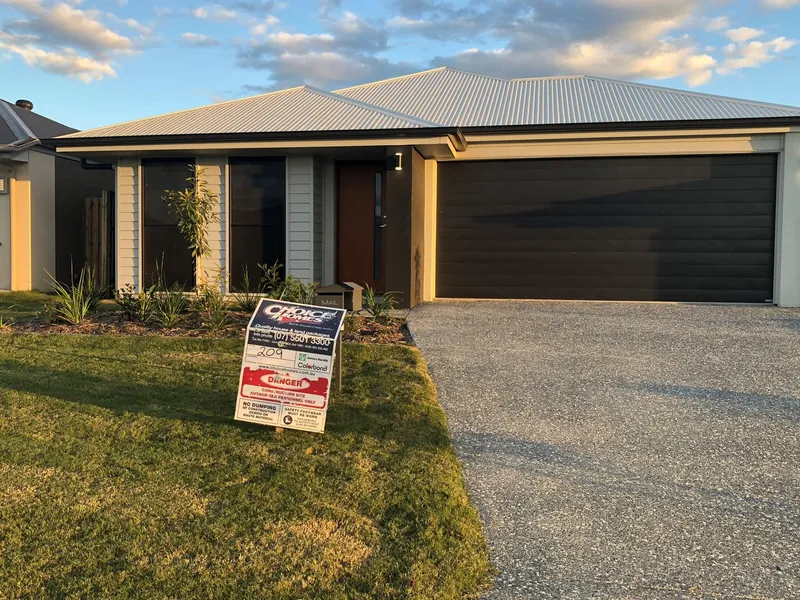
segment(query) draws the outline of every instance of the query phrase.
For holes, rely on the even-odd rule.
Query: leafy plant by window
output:
[[[281,278],[281,270],[283,266],[279,261],[272,265],[258,264],[263,273],[261,278],[260,285],[264,293],[270,298],[292,302],[307,304],[313,304],[315,291],[318,286],[317,282],[305,282],[301,279],[291,275]]]
[[[170,328],[176,326],[181,314],[188,308],[188,300],[181,285],[176,282],[169,286],[166,283],[162,262],[161,266],[156,265],[157,271],[157,282],[153,294],[153,309],[152,314],[157,323],[163,327]]]
[[[376,293],[374,289],[369,284],[365,283],[363,299],[364,306],[377,322],[384,324],[388,323],[391,318],[391,311],[395,309],[399,300],[399,292],[391,291],[385,293],[381,295]]]
[[[248,313],[252,313],[256,308],[262,296],[259,286],[253,285],[250,278],[249,271],[246,265],[242,268],[242,281],[240,286],[233,290],[234,306],[237,310]]]
[[[197,313],[201,320],[201,326],[213,331],[217,331],[225,327],[228,322],[228,304],[222,289],[221,281],[218,277],[212,284],[204,283],[197,289],[197,294],[193,308]]]
[[[219,195],[208,189],[208,185],[204,178],[204,170],[193,165],[189,165],[191,172],[190,176],[186,179],[187,187],[183,190],[168,190],[162,198],[173,214],[177,217],[179,229],[188,243],[188,247],[196,261],[197,272],[202,274],[202,259],[210,253],[210,245],[208,241],[208,231],[211,224],[219,222],[219,215],[217,211],[219,204]]]
[[[277,299],[282,283],[281,270],[284,266],[277,260],[273,265],[261,264],[257,266],[262,270],[263,274],[260,280],[259,285],[260,289],[270,298]]]
[[[51,310],[45,310],[45,318],[51,322],[62,321],[74,325],[78,325],[84,321],[87,315],[95,311],[106,292],[97,287],[94,272],[87,267],[83,267],[77,279],[72,275],[70,284],[63,284],[57,281],[49,272],[45,271],[56,297]]]
[[[155,286],[146,289],[141,291],[137,294],[131,284],[127,284],[120,290],[115,290],[114,295],[114,301],[120,307],[123,317],[128,320],[146,322],[151,318],[154,306]]]

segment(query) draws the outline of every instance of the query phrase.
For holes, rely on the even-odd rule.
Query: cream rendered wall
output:
[[[197,274],[198,282],[205,280],[210,282],[219,279],[222,292],[226,291],[228,278],[227,269],[227,218],[228,160],[226,156],[207,156],[196,158],[197,169],[203,169],[203,178],[206,182],[208,190],[218,195],[219,201],[216,211],[220,222],[212,224],[208,234],[208,239],[210,247],[210,255],[204,258],[202,266],[202,273]]]
[[[311,281],[314,276],[313,247],[313,219],[314,202],[313,197],[314,181],[314,158],[310,156],[286,156],[287,188],[287,233],[286,272],[305,281]]]
[[[47,274],[55,275],[55,157],[49,154],[32,151],[29,155],[28,169],[31,180],[31,212],[30,216],[31,238],[31,285],[33,289],[45,290],[51,288]]]
[[[116,172],[116,288],[120,289],[129,284],[138,291],[140,278],[139,245],[139,230],[140,190],[141,164],[138,158],[132,159],[126,158],[118,160]]]
[[[785,134],[783,151],[779,159],[778,180],[778,200],[776,224],[776,236],[775,301],[778,305],[788,307],[800,307],[800,131]]]
[[[53,156],[31,150],[26,154],[27,162],[20,162],[9,181],[10,194],[7,198],[9,221],[9,287],[13,290],[50,289],[49,280],[45,271],[55,275],[55,160]]]

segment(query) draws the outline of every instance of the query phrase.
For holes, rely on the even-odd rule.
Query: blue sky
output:
[[[800,0],[380,0],[197,0],[0,0],[0,97],[12,101],[23,97],[33,101],[38,112],[78,128],[89,128],[302,84],[332,89],[443,65],[504,77],[517,77],[584,73],[800,106]]]

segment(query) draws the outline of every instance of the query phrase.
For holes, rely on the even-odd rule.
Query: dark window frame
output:
[[[282,274],[285,273],[287,257],[288,194],[285,156],[231,156],[228,160],[228,216],[226,225],[228,238],[228,275],[231,291],[241,287],[243,266],[247,265],[251,286],[257,285],[262,274],[256,264],[273,264],[277,260],[283,265]],[[257,177],[275,177],[274,181],[267,181],[260,189],[252,183]],[[253,205],[259,189],[261,193],[258,207]],[[263,167],[263,172],[257,173],[257,166]],[[245,167],[239,173],[237,167]]]
[[[141,288],[150,287],[156,280],[156,264],[163,262],[167,286],[177,284],[188,292],[195,287],[196,277],[196,261],[192,256],[187,244],[179,230],[176,217],[170,213],[161,199],[166,189],[185,189],[188,184],[186,179],[191,174],[190,165],[196,165],[196,159],[192,157],[149,158],[141,160],[141,219],[140,223],[141,265]],[[151,191],[148,185],[148,169],[160,166],[170,166],[174,168],[180,165],[185,165],[185,173],[181,173],[180,187],[173,187]],[[153,242],[154,234],[166,234],[172,247],[168,250],[163,247],[153,250],[150,246]],[[172,186],[178,186],[177,179],[172,182]],[[177,272],[182,273],[176,277],[171,274]],[[154,179],[165,177],[162,173]],[[156,256],[150,256],[155,251]]]

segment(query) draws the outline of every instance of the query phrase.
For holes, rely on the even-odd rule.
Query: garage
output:
[[[441,162],[438,167],[436,278],[436,296],[442,298],[507,298],[772,303],[774,262],[777,158],[774,154],[733,155],[470,161]]]

